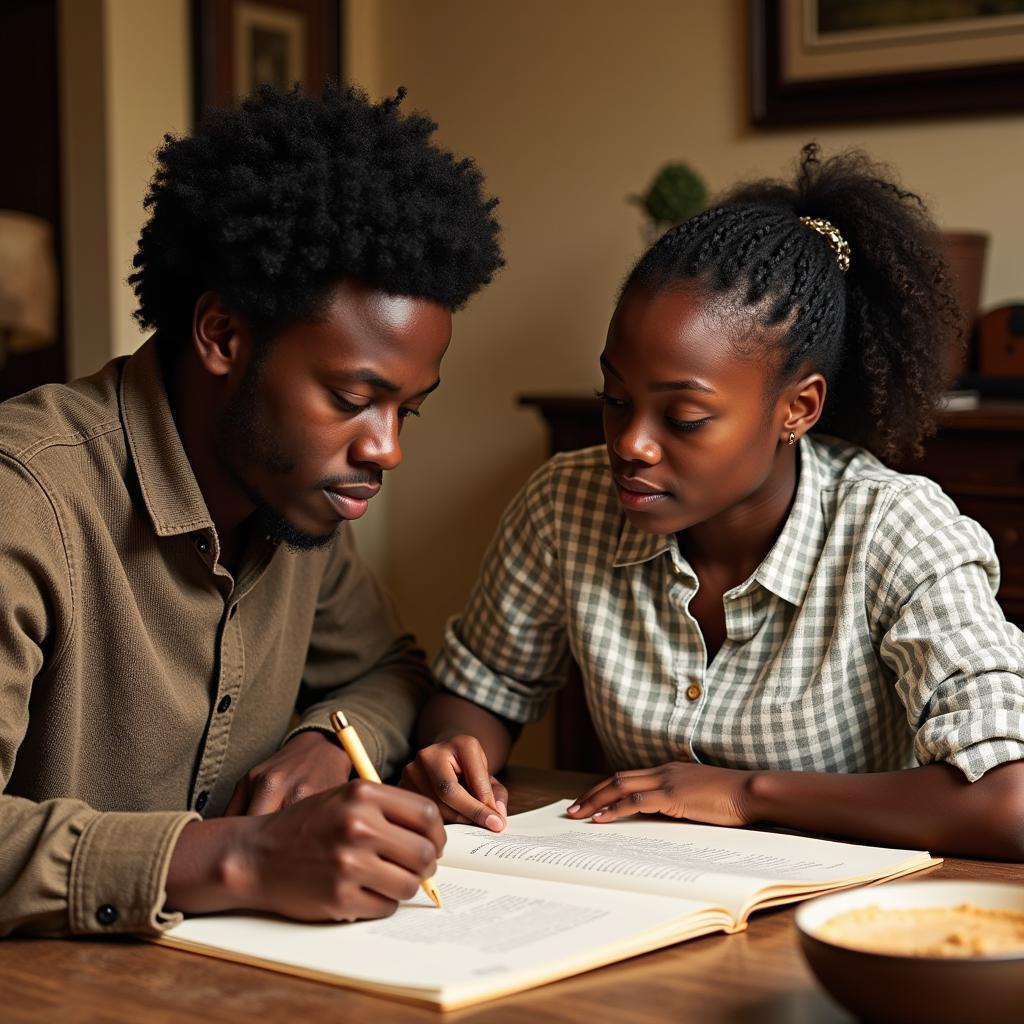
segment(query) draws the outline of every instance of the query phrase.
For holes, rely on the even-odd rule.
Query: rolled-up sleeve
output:
[[[314,729],[333,736],[329,715],[334,709],[342,709],[350,722],[356,727],[380,775],[387,779],[410,758],[410,738],[416,717],[434,686],[423,652],[401,625],[392,601],[358,555],[349,529],[341,530],[321,588],[307,656],[300,699],[300,722],[284,739],[304,730]]]
[[[438,681],[447,690],[512,721],[523,723],[539,720],[547,710],[554,692],[564,683],[568,654],[564,594],[552,541],[550,479],[552,463],[538,470],[509,506],[484,557],[481,573],[462,616],[450,620],[434,669]]]
[[[1024,758],[1024,634],[1006,620],[995,598],[999,580],[998,563],[990,537],[975,521],[959,515],[949,499],[939,496],[931,513],[904,524],[888,572],[886,598],[888,625],[879,648],[883,660],[896,674],[896,687],[915,735],[915,755],[921,764],[944,762],[954,765],[972,782],[999,764]]]

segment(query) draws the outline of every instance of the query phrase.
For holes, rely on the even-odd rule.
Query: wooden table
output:
[[[258,1024],[281,1021],[322,1022],[481,1022],[507,1024],[586,1021],[590,1024],[643,1024],[647,1022],[749,1022],[753,1024],[838,1024],[852,1020],[818,989],[799,952],[790,907],[756,914],[743,934],[698,939],[475,1008],[444,1015],[320,983],[133,941],[12,939],[0,941],[0,1019],[7,1023],[28,1021],[177,1022],[190,1019]],[[576,797],[593,779],[589,775],[512,767],[507,774],[512,812],[526,810],[563,797]],[[912,877],[1023,881],[1021,866],[949,859],[941,867]]]

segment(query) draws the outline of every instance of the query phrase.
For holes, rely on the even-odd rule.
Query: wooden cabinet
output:
[[[975,409],[943,413],[938,433],[927,442],[924,458],[898,467],[903,471],[924,474],[939,483],[964,513],[979,521],[993,537],[1003,573],[998,599],[1008,618],[1024,628],[1024,402],[986,401]],[[538,409],[549,429],[551,454],[603,442],[600,402],[596,398],[561,395],[528,395],[520,397],[520,404]],[[590,723],[577,671],[574,666],[569,684],[560,692],[556,710],[556,763],[559,768],[601,771],[604,765]]]

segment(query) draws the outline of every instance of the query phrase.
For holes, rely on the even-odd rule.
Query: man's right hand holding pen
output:
[[[192,914],[237,909],[265,911],[298,920],[339,921],[386,917],[403,901],[414,897],[423,879],[433,876],[446,839],[436,804],[414,793],[357,779],[301,799],[271,813],[232,816],[188,823],[181,832],[174,849],[166,883],[166,909]]]

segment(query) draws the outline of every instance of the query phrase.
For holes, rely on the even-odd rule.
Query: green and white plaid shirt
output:
[[[955,764],[972,782],[1000,763],[1024,758],[1024,635],[1006,620],[996,602],[999,569],[990,537],[930,480],[891,471],[862,449],[828,439],[803,438],[799,446],[800,476],[792,511],[769,555],[746,581],[723,595],[728,637],[709,667],[698,624],[687,609],[698,582],[673,537],[644,533],[627,521],[617,502],[602,446],[556,456],[534,474],[503,516],[465,613],[450,622],[434,671],[445,688],[511,720],[523,722],[540,719],[564,678],[568,651],[579,663],[594,724],[610,762],[623,769],[681,760],[748,769],[861,772],[889,770],[940,761]]]

